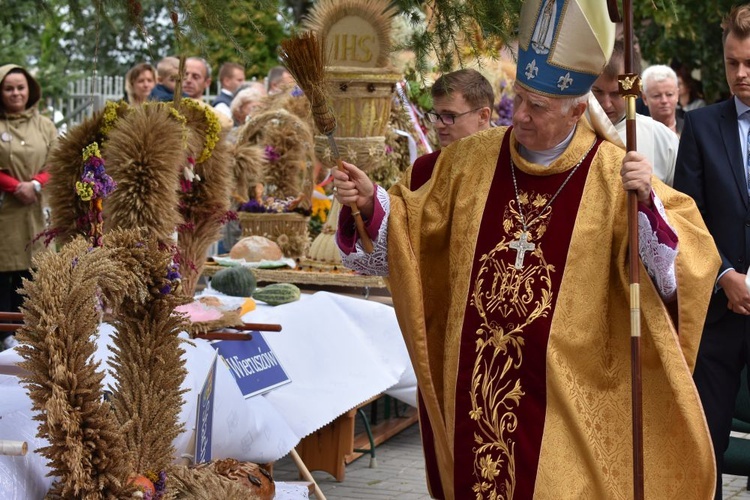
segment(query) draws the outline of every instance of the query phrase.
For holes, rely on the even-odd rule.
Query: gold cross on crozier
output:
[[[509,245],[510,248],[516,250],[515,268],[519,270],[523,269],[524,257],[526,252],[534,250],[536,245],[528,241],[528,233],[524,231],[520,235],[518,240],[512,241]]]

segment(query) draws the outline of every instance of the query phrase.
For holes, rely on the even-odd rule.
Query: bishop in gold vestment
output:
[[[431,492],[439,498],[492,498],[491,491],[499,498],[630,498],[632,491],[629,306],[628,297],[626,195],[618,181],[622,151],[608,142],[601,143],[586,170],[576,172],[550,210],[532,229],[535,250],[525,254],[523,270],[515,269],[516,253],[509,245],[518,237],[519,225],[508,162],[504,164],[500,150],[504,138],[509,140],[509,155],[517,169],[521,205],[536,214],[555,191],[525,187],[542,169],[518,156],[511,132],[497,128],[474,135],[441,152],[429,182],[413,191],[409,186],[411,171],[388,195],[387,256],[391,294],[418,380],[425,446],[440,478],[430,477]],[[641,284],[646,498],[711,498],[713,485],[711,444],[691,374],[718,262],[713,244],[691,199],[654,180],[654,190],[680,240],[675,264],[676,306],[672,315],[649,279]],[[556,172],[546,177],[565,176],[596,139],[594,132],[580,123],[566,152],[548,167]]]
[[[583,117],[588,89],[609,55],[588,53],[586,60],[563,62],[554,44],[569,45],[586,22],[610,23],[587,1],[559,1],[553,12],[536,0],[523,5],[520,50],[512,128],[497,127],[457,141],[439,152],[421,158],[387,194],[352,164],[333,172],[336,197],[344,205],[355,203],[365,219],[376,251],[366,255],[357,242],[349,207],[341,209],[337,239],[345,264],[364,272],[387,274],[396,313],[417,376],[423,444],[430,492],[434,497],[450,499],[629,499],[633,495],[627,204],[627,189],[638,197],[639,254],[642,262],[641,300],[645,497],[651,499],[712,499],[715,481],[712,447],[701,405],[691,376],[708,303],[719,264],[718,253],[693,200],[658,181],[646,159],[603,140]],[[549,51],[534,52],[531,42],[535,18],[555,12],[555,34]],[[613,39],[604,39],[594,47],[612,47]],[[592,61],[598,68],[570,69]]]

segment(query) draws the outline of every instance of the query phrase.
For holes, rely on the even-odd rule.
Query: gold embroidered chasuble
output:
[[[627,262],[626,194],[622,189],[619,173],[623,151],[607,142],[601,144],[586,175],[564,267],[551,278],[558,281],[554,307],[545,309],[549,331],[544,362],[546,377],[541,438],[538,444],[538,462],[533,489],[533,498],[630,498],[632,494],[632,468],[630,396],[630,343]],[[509,478],[489,489],[477,479],[473,491],[454,491],[455,484],[466,484],[466,478],[454,478],[456,453],[463,460],[466,449],[478,451],[485,442],[456,442],[456,423],[476,418],[478,413],[456,414],[457,401],[470,387],[460,383],[458,371],[462,340],[477,333],[466,329],[468,312],[472,306],[472,271],[479,256],[476,247],[486,205],[506,128],[494,128],[458,142],[441,151],[430,181],[412,192],[407,183],[392,187],[388,243],[390,286],[396,310],[417,377],[422,403],[420,418],[429,425],[439,477],[444,498],[505,498],[519,475],[529,471],[516,470],[511,456],[495,462],[472,456],[478,478]],[[645,486],[647,498],[711,498],[715,484],[712,448],[701,408],[691,376],[708,301],[718,267],[718,256],[693,201],[654,179],[654,190],[667,209],[667,218],[679,235],[679,252],[676,261],[679,336],[667,310],[643,268],[641,283]],[[510,137],[510,156],[522,175],[539,176],[564,173],[580,161],[596,138],[586,123],[581,121],[566,152],[548,167],[532,164],[519,157],[514,137]],[[519,236],[513,220],[518,207],[512,198],[503,212],[498,212],[497,242]],[[501,377],[510,367],[496,360],[486,377]],[[527,310],[537,312],[546,299],[537,293]],[[512,425],[505,430],[505,447],[516,446]],[[553,246],[541,236],[532,234],[545,249]],[[526,183],[518,191],[532,194],[535,187]],[[521,205],[533,211],[532,200],[522,198]],[[512,367],[517,361],[508,356],[506,360]],[[519,400],[530,397],[517,392]]]

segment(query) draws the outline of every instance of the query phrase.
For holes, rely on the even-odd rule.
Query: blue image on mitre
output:
[[[516,82],[529,90],[553,97],[571,97],[586,94],[607,63],[612,51],[615,34],[615,24],[610,20],[606,0],[530,0],[524,2],[521,12],[519,31],[519,46]]]

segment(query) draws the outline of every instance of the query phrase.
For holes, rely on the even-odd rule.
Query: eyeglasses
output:
[[[462,113],[456,114],[449,113],[439,114],[432,111],[424,113],[430,123],[437,123],[439,119],[444,125],[450,125],[454,124],[456,119],[462,116],[476,111],[482,109],[482,107],[467,111]]]

